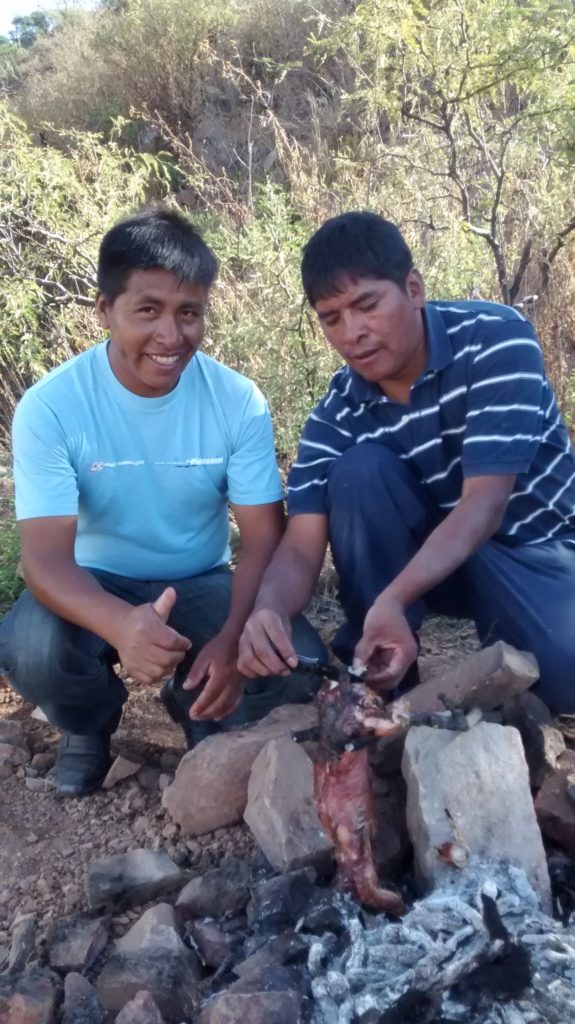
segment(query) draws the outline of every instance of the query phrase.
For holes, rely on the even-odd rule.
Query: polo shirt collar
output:
[[[426,303],[423,312],[427,343],[427,360],[424,375],[429,372],[442,370],[454,361],[453,351],[450,339],[442,316],[439,310],[431,303]]]
[[[420,382],[430,375],[445,368],[453,361],[453,352],[451,344],[441,313],[431,303],[426,303],[423,310],[423,314],[427,345],[427,359],[425,369],[416,384]],[[356,402],[383,401],[388,400],[377,385],[366,380],[354,370],[349,369],[351,380],[349,392],[351,396]]]

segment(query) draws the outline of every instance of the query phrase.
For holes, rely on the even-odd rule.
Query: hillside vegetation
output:
[[[303,419],[322,391],[335,364],[302,297],[298,268],[302,244],[324,217],[351,208],[371,208],[398,222],[410,242],[432,298],[481,296],[520,305],[536,320],[546,351],[547,364],[568,419],[574,416],[574,299],[575,24],[573,0],[316,0],[103,0],[93,12],[62,11],[36,19],[17,19],[10,39],[0,41],[0,72],[3,97],[0,108],[0,430],[5,441],[13,407],[23,388],[52,365],[100,337],[91,312],[98,238],[120,215],[157,199],[186,209],[219,255],[222,270],[212,303],[207,351],[258,380],[272,405],[279,449],[291,455]]]

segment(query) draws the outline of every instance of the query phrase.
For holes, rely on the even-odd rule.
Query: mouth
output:
[[[164,355],[149,353],[147,354],[150,360],[158,367],[165,370],[171,370],[175,368],[180,364],[182,357],[180,353],[169,355]]]
[[[375,348],[377,349],[369,350],[360,354],[355,354],[353,357],[353,362],[361,365],[368,362],[379,354],[379,349]]]

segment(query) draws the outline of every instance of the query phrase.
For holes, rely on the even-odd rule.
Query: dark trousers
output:
[[[114,668],[118,660],[116,651],[98,636],[55,615],[37,601],[29,591],[25,591],[0,624],[0,665],[8,675],[15,690],[27,700],[41,707],[50,722],[65,731],[80,734],[92,734],[100,731],[119,710],[127,697],[127,690]],[[134,605],[155,601],[169,584],[176,589],[177,599],[169,619],[169,625],[192,641],[190,656],[177,672],[181,679],[197,652],[223,627],[230,608],[232,574],[226,566],[200,576],[176,581],[139,581],[99,571],[92,571],[105,590]],[[294,674],[247,680],[244,702],[225,722],[224,728],[258,719],[280,704],[309,701],[320,683],[310,677]],[[293,621],[293,641],[299,654],[325,660],[327,655],[320,637],[302,615]],[[222,727],[213,723],[197,722],[196,732],[207,734]],[[197,696],[194,690],[190,695],[190,704]]]
[[[558,539],[531,545],[509,546],[493,540],[484,543],[458,571],[407,610],[407,618],[416,633],[427,611],[474,619],[481,643],[487,645],[500,639],[537,657],[541,679],[534,689],[554,713],[575,713],[575,546]],[[347,621],[337,633],[332,646],[338,656],[349,663],[362,632],[364,617],[375,599],[413,557],[439,521],[439,510],[433,507],[427,490],[396,455],[381,445],[363,443],[352,448],[337,460],[328,480],[330,541],[340,586],[340,598]]]

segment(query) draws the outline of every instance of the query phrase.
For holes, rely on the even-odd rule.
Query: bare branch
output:
[[[575,217],[573,217],[557,235],[555,242],[549,251],[543,250],[542,258],[540,262],[541,274],[541,292],[544,293],[549,286],[550,274],[552,264],[564,246],[568,237],[575,229]]]
[[[518,266],[509,290],[509,303],[513,305],[518,295],[525,274],[531,260],[533,240],[530,237],[525,243]]]
[[[50,303],[61,305],[72,303],[82,306],[91,307],[95,306],[95,300],[82,295],[71,292],[60,282],[54,281],[47,278],[41,278],[30,275],[23,274],[13,270],[9,270],[4,272],[0,272],[0,278],[12,278],[21,281],[26,281],[35,283],[50,291],[53,290],[60,293],[58,296],[49,296]]]

